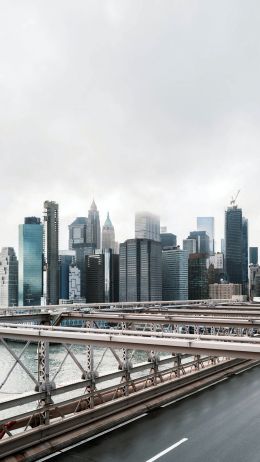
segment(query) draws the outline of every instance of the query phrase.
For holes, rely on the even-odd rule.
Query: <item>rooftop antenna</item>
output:
[[[232,198],[230,202],[231,206],[235,207],[234,206],[236,205],[236,201],[240,192],[240,191],[239,189],[234,199],[233,195]]]

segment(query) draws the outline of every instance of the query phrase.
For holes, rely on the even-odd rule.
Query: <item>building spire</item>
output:
[[[97,211],[97,207],[94,199],[93,199],[90,210],[95,211]]]

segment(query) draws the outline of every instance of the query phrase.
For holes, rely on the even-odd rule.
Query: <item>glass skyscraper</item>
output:
[[[227,281],[231,283],[236,283],[243,284],[243,265],[242,263],[243,259],[242,255],[243,251],[243,241],[242,218],[242,209],[236,206],[232,206],[227,209],[225,213],[225,266]]]
[[[162,290],[163,300],[169,301],[174,300],[188,300],[188,264],[189,252],[185,250],[181,250],[180,248],[170,248],[162,251]]]
[[[214,217],[197,217],[197,231],[206,231],[209,237],[209,245],[210,255],[214,254],[215,250],[214,237],[215,239],[215,230]]]
[[[19,282],[18,286],[19,302],[19,306],[25,306],[40,305],[43,291],[43,226],[40,221],[40,218],[31,217],[25,218],[25,222],[23,225],[19,225]]]
[[[149,212],[137,212],[135,215],[135,239],[148,239],[160,242],[160,217]]]

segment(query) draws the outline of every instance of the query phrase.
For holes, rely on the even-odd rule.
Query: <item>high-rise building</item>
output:
[[[215,250],[215,241],[214,243],[215,235],[215,230],[214,217],[197,217],[197,231],[205,231],[209,237],[209,250],[210,254],[214,254]]]
[[[69,226],[69,249],[72,250],[74,244],[82,244],[87,242],[87,227],[88,219],[85,217],[77,217]]]
[[[257,265],[258,263],[258,247],[249,247],[249,264]]]
[[[0,256],[0,306],[8,307],[11,306],[18,306],[18,263],[16,255],[14,249],[11,247],[3,247]]]
[[[186,250],[190,254],[196,253],[196,247],[197,247],[196,243],[196,239],[184,239],[183,242],[183,250]]]
[[[43,226],[41,223],[40,218],[32,217],[27,217],[23,225],[19,225],[19,282],[18,286],[19,300],[19,306],[25,306],[40,305],[43,292]]]
[[[225,257],[225,240],[223,237],[221,240],[221,252]]]
[[[95,249],[100,249],[101,245],[100,238],[101,231],[100,230],[100,224],[99,213],[95,202],[93,199],[90,209],[88,213],[87,237],[87,243],[92,245]]]
[[[59,299],[68,300],[69,298],[69,270],[71,265],[75,263],[75,254],[76,256],[75,250],[65,250],[63,251],[59,251]]]
[[[81,290],[80,286],[81,284],[80,269],[74,264],[72,264],[69,268],[69,300],[80,300],[81,298]]]
[[[121,244],[120,244],[119,267],[119,301],[146,301],[161,300],[162,296],[162,290],[161,243],[153,240],[143,239],[130,239]]]
[[[242,284],[243,282],[243,241],[242,218],[242,209],[235,206],[228,207],[225,213],[225,266],[227,281],[231,283]]]
[[[59,212],[58,203],[51,201],[45,201],[44,204],[44,251],[45,263],[46,277],[44,295],[47,304],[55,305],[58,304],[59,296]]]
[[[162,247],[162,249],[166,248],[167,247],[176,247],[177,245],[177,236],[172,233],[165,232],[160,234],[160,239]]]
[[[248,273],[249,269],[248,260],[248,221],[247,219],[243,217],[242,220],[242,263],[243,283],[242,281],[243,293],[244,295],[248,295]]]
[[[196,253],[206,254],[209,255],[210,253],[210,245],[209,247],[210,242],[208,234],[207,235],[206,231],[192,231],[188,237],[188,239],[195,239],[196,241]]]
[[[189,254],[187,250],[182,250],[178,247],[176,248],[169,248],[162,251],[162,296],[163,300],[171,301],[172,300],[188,300],[188,262]]]
[[[209,295],[208,281],[207,260],[208,254],[190,254],[188,263],[189,267],[189,300],[196,300],[207,299]]]
[[[249,276],[250,285],[249,283],[250,288],[249,293],[251,299],[253,299],[255,297],[260,297],[260,267],[257,263],[257,265],[250,265],[249,270],[250,278]]]
[[[183,245],[182,243],[183,250],[187,250],[189,253],[196,253],[197,243],[196,244],[196,239],[183,239]]]
[[[160,242],[160,218],[156,215],[152,214],[148,212],[137,212],[135,215],[135,238],[138,239],[148,239]]]
[[[94,245],[90,244],[73,244],[73,249],[75,250],[76,256],[76,265],[77,267],[80,271],[80,284],[81,298],[86,298],[86,290],[87,292],[86,285],[86,257],[95,253],[95,249]]]
[[[108,212],[107,217],[102,229],[102,249],[105,250],[112,249],[114,252],[115,250],[115,234],[114,227],[112,223]]]
[[[86,256],[87,266],[86,272],[87,290],[87,303],[102,303],[117,302],[119,299],[119,255],[113,253],[112,249],[105,249],[87,257]]]

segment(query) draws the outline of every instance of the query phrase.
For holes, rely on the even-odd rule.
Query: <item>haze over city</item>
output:
[[[260,224],[256,188],[260,164],[259,111],[259,60],[260,34],[258,24],[260,6],[258,1],[167,1],[77,1],[73,6],[69,0],[40,2],[28,0],[19,4],[12,0],[3,0],[0,21],[0,53],[1,63],[0,86],[0,118],[1,182],[0,213],[4,218],[0,232],[0,246],[17,246],[18,224],[23,222],[24,216],[41,215],[44,199],[55,200],[60,204],[60,248],[66,248],[68,240],[67,226],[77,216],[85,216],[94,197],[104,222],[108,209],[115,228],[117,241],[122,241],[134,235],[134,211],[144,209],[159,214],[170,232],[177,234],[179,243],[196,227],[195,216],[215,216],[217,248],[223,235],[224,211],[233,195],[241,188],[238,202],[249,221],[249,245],[259,245]]]

